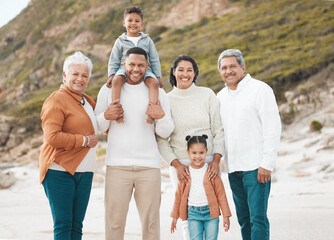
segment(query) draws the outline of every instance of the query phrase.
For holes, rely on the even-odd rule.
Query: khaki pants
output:
[[[105,218],[106,240],[123,240],[127,214],[128,212],[129,205],[134,189],[134,196],[142,227],[142,239],[147,240],[160,240],[160,214],[159,214],[161,199],[161,174],[160,169],[134,166],[127,166],[115,167],[107,166],[106,174],[105,193]]]

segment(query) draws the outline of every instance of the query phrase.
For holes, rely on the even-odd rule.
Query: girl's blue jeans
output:
[[[83,222],[89,200],[92,184],[93,172],[79,172],[72,175],[68,172],[49,169],[42,184],[49,202],[51,209],[54,225],[54,240],[82,240],[82,234]]]
[[[233,199],[235,204],[238,221],[241,228],[242,240],[269,240],[269,227],[270,229],[269,221],[267,215],[267,211],[269,195],[270,191],[271,181],[269,181],[264,184],[258,182],[257,177],[258,169],[251,171],[243,171],[230,173],[228,176],[233,195]]]
[[[188,206],[188,226],[191,240],[203,240],[203,232],[205,235],[205,240],[216,240],[218,236],[219,224],[219,218],[210,219],[210,211],[208,206],[198,207],[192,206]]]

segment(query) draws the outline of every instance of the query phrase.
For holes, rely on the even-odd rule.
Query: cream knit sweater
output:
[[[212,155],[216,153],[223,155],[224,151],[224,140],[219,108],[219,102],[215,94],[211,89],[204,87],[199,87],[193,84],[187,89],[179,89],[175,87],[172,91],[167,94],[169,99],[172,118],[174,122],[175,128],[170,137],[165,139],[158,137],[158,144],[161,156],[170,164],[174,159],[183,160],[188,158],[185,136],[189,135],[199,135],[206,134],[208,137],[207,141],[208,147],[208,155]]]

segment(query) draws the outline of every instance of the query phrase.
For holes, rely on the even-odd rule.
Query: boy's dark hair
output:
[[[144,55],[144,56],[147,61],[147,54],[145,50],[139,47],[135,47],[128,49],[128,51],[126,53],[125,58],[126,58],[131,54],[135,54]]]
[[[125,8],[124,13],[124,20],[128,14],[134,13],[138,14],[141,18],[143,21],[143,14],[141,8],[137,6],[133,6]]]
[[[186,139],[187,143],[187,149],[188,151],[191,145],[196,143],[200,143],[204,144],[205,148],[207,148],[207,144],[206,140],[208,137],[208,136],[204,134],[201,136],[193,136],[187,135],[185,139]]]
[[[188,61],[192,63],[195,75],[193,81],[194,84],[196,80],[198,75],[199,75],[199,69],[197,64],[193,58],[187,55],[179,55],[174,61],[170,71],[170,76],[169,81],[172,86],[177,86],[177,82],[175,77],[173,73],[173,71],[175,71],[180,61],[185,60],[183,61]]]

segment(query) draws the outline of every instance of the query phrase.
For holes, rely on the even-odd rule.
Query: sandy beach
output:
[[[306,239],[311,240],[334,239],[334,191],[334,180],[317,179],[313,176],[301,178],[290,176],[285,169],[275,171],[269,203],[269,216],[271,224],[271,240],[302,240]],[[52,230],[52,219],[49,205],[42,186],[38,184],[38,166],[29,166],[13,168],[7,170],[14,172],[19,181],[10,188],[0,191],[0,239],[41,240],[53,239]],[[83,239],[90,240],[104,239],[104,183],[94,182],[93,187],[84,225],[84,234]],[[173,199],[174,192],[167,176],[169,170],[164,166],[162,173],[161,234],[161,240],[183,239],[179,220],[177,232],[170,235],[170,227],[171,219],[169,215]],[[231,230],[226,233],[220,228],[219,239],[241,239],[240,230],[236,218],[232,195],[227,179],[227,174],[223,172],[222,177],[233,216],[231,220]],[[140,224],[134,200],[131,200],[126,229],[125,239],[130,240],[141,239]]]

